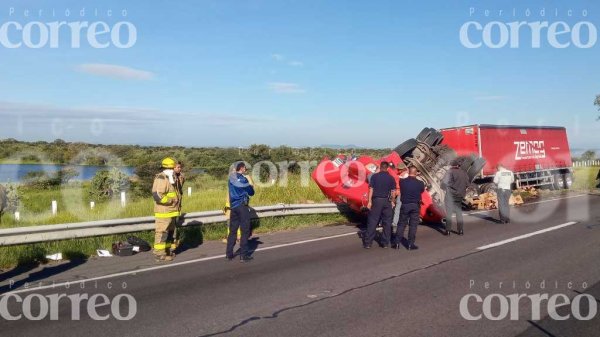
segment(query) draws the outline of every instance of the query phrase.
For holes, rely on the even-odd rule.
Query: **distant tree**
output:
[[[136,196],[150,196],[154,178],[161,170],[159,162],[147,162],[135,166],[134,170],[135,176],[133,183],[133,191]]]
[[[6,209],[8,204],[6,188],[5,190],[4,186],[0,185],[0,225],[2,222],[2,217]]]
[[[596,155],[595,151],[591,150],[587,150],[581,155],[580,160],[585,161],[592,160],[596,159]]]
[[[597,94],[594,102],[594,105],[597,106],[599,113],[600,111],[600,93],[598,96]],[[600,116],[599,117],[598,115],[597,120],[600,120]]]
[[[95,201],[104,201],[112,198],[121,192],[129,189],[129,177],[123,172],[116,168],[109,170],[102,170],[98,171],[91,181],[88,194],[91,199]]]

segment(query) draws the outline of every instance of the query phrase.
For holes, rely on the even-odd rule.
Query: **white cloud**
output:
[[[269,82],[268,86],[270,90],[276,93],[284,94],[303,93],[305,92],[305,89],[304,89],[297,84],[296,83],[282,82]]]
[[[122,80],[150,80],[154,78],[155,74],[151,72],[132,68],[124,66],[108,64],[81,64],[76,67],[77,71],[88,74]]]
[[[174,119],[184,120],[192,122],[200,122],[204,125],[219,126],[230,126],[274,122],[274,120],[260,116],[247,116],[231,114],[223,114],[196,112],[170,111],[163,111],[159,109],[140,107],[106,106],[90,106],[64,107],[47,104],[16,102],[0,101],[0,119],[6,120],[15,118],[35,123],[47,123],[55,120],[76,121],[82,121],[99,120],[105,122],[130,122],[138,124],[144,124],[164,122]]]
[[[288,63],[291,66],[296,67],[300,67],[304,65],[303,62],[299,61],[292,61]]]

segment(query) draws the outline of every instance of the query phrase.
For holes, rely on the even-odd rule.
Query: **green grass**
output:
[[[574,169],[574,176],[573,189],[577,190],[588,191],[595,189],[597,185],[596,176],[600,167],[579,167]]]
[[[12,214],[4,215],[1,228],[28,226],[144,216],[151,216],[153,212],[153,202],[150,196],[128,201],[127,206],[122,208],[119,200],[96,204],[95,209],[91,210],[84,186],[79,183],[61,189],[51,190],[35,190],[24,188],[20,189],[21,207],[20,205],[21,221],[16,222]],[[113,242],[125,240],[128,235],[124,234],[17,246],[0,247],[0,268],[35,262],[45,262],[44,256],[62,251],[65,258],[78,257],[87,257],[95,254],[96,249],[110,249]],[[269,205],[280,203],[301,203],[326,202],[327,200],[313,181],[308,181],[308,186],[303,186],[299,176],[290,175],[287,186],[256,186],[256,194],[251,201],[252,206]],[[192,184],[186,184],[183,202],[183,212],[192,212],[223,209],[226,198],[226,181],[207,176],[201,176]],[[257,221],[253,226],[258,226],[255,233],[268,232],[339,223],[345,219],[341,214],[294,216],[261,219],[259,225]],[[184,241],[193,246],[204,240],[212,240],[224,237],[226,232],[226,225],[222,223],[187,229],[184,234]],[[151,243],[153,242],[153,231],[133,233]],[[56,200],[58,204],[58,215],[51,215],[51,200]],[[187,197],[187,186],[192,186],[193,191],[191,196]]]
[[[120,200],[116,199],[105,203],[96,203],[94,210],[90,208],[85,186],[80,184],[74,184],[59,189],[45,190],[35,190],[27,188],[20,188],[20,209],[21,221],[15,221],[13,214],[4,214],[0,228],[5,228],[49,224],[56,224],[122,218],[148,216],[153,215],[153,200],[148,192],[148,197],[128,200],[125,208],[121,207]],[[327,200],[320,190],[312,180],[308,180],[308,186],[303,186],[299,176],[290,174],[287,186],[256,186],[256,194],[250,202],[254,206],[271,205],[281,203],[299,203],[326,202]],[[226,182],[207,175],[199,177],[193,184],[186,184],[184,194],[182,211],[187,213],[223,209],[227,197]],[[51,215],[51,201],[56,199],[58,206],[58,215]],[[192,195],[187,197],[187,186],[192,186]]]
[[[126,240],[129,235],[134,235],[143,239],[152,244],[154,239],[153,230],[128,234],[114,235],[32,244],[6,247],[0,247],[0,268],[9,268],[18,265],[26,265],[36,263],[46,263],[45,255],[62,252],[64,259],[72,260],[77,259],[84,259],[96,254],[96,249],[105,249],[110,250],[113,242]],[[289,216],[285,217],[265,218],[253,221],[254,234],[268,233],[272,232],[346,223],[347,219],[343,215],[337,214],[325,214],[319,215]],[[226,223],[218,223],[182,229],[182,243],[189,247],[196,247],[204,241],[211,240],[216,240],[226,237]]]

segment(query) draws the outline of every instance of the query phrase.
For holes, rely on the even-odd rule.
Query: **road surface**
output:
[[[365,336],[597,336],[600,329],[600,312],[588,321],[575,319],[571,306],[560,307],[556,313],[570,318],[562,322],[548,317],[547,301],[542,303],[540,320],[532,320],[532,304],[527,298],[519,301],[503,319],[491,320],[484,313],[484,305],[471,298],[467,305],[467,315],[482,316],[476,320],[466,320],[460,309],[461,299],[471,294],[484,298],[492,295],[489,317],[501,314],[501,297],[510,295],[563,294],[571,300],[582,294],[594,295],[597,306],[600,296],[600,195],[581,195],[526,205],[513,210],[513,222],[507,225],[494,222],[490,216],[497,216],[496,212],[475,212],[465,217],[465,235],[445,237],[435,228],[420,226],[416,240],[421,249],[414,251],[375,248],[364,250],[353,226],[340,226],[262,236],[252,263],[227,262],[222,256],[223,245],[213,245],[214,254],[205,253],[186,260],[184,255],[171,265],[157,269],[149,263],[135,267],[139,271],[106,276],[116,260],[90,261],[87,272],[81,273],[65,270],[65,275],[58,273],[49,278],[78,280],[67,289],[59,283],[52,288],[26,290],[18,275],[0,279],[5,284],[13,279],[12,297],[8,302],[9,313],[16,315],[23,311],[23,303],[16,303],[15,296],[23,299],[33,294],[105,294],[109,300],[120,294],[131,294],[137,305],[134,318],[128,321],[117,321],[108,306],[98,309],[98,314],[109,315],[108,320],[97,321],[90,319],[85,303],[78,306],[82,313],[80,321],[72,321],[72,308],[69,301],[60,302],[58,320],[31,321],[24,318],[14,321],[0,320],[2,336]],[[589,312],[588,296],[579,301],[582,316]],[[33,298],[33,314],[39,312],[39,299]],[[132,307],[121,301],[121,312],[125,313]],[[190,250],[197,254],[207,248],[203,246]],[[34,278],[29,274],[30,280],[47,281],[40,277]],[[99,277],[92,281],[82,282],[88,277]]]

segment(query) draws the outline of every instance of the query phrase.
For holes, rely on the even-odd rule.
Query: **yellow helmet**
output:
[[[161,164],[162,168],[168,169],[172,169],[176,167],[175,166],[176,163],[174,159],[169,157],[167,157],[163,159]]]

